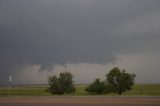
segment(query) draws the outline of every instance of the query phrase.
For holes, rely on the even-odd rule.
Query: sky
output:
[[[12,75],[14,84],[46,84],[49,75],[57,75],[61,72],[65,72],[65,68],[74,75],[74,81],[77,83],[90,83],[96,78],[100,78],[101,80],[105,80],[105,75],[114,67],[119,67],[120,69],[124,69],[129,73],[135,73],[137,76],[135,80],[138,83],[160,83],[160,23],[160,0],[0,0],[0,85],[4,84],[8,84],[8,76]]]

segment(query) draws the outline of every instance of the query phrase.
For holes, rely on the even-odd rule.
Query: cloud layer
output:
[[[146,53],[150,53],[157,54],[160,52],[160,31],[159,33],[160,25],[160,0],[143,0],[139,1],[131,0],[103,0],[99,1],[95,0],[54,0],[52,1],[48,0],[42,1],[44,0],[19,0],[10,1],[8,0],[1,0],[0,3],[0,74],[1,79],[0,83],[7,83],[6,79],[9,74],[18,73],[24,69],[18,68],[20,67],[28,65],[34,66],[35,65],[40,68],[34,69],[39,71],[50,70],[50,71],[55,70],[53,66],[57,64],[62,65],[67,63],[70,64],[93,64],[104,65],[119,61],[118,55],[127,55],[133,54],[138,62],[141,57],[137,58],[136,57],[137,54],[141,54],[146,55]],[[95,67],[96,66],[88,65],[91,67]],[[159,70],[158,66],[155,70]],[[29,68],[28,72],[32,72]],[[143,70],[139,70],[144,72],[147,70]],[[81,77],[84,75],[79,73]],[[87,73],[91,72],[88,69]],[[159,62],[160,60],[155,61]],[[150,73],[150,70],[147,72]],[[133,64],[135,67],[137,66]]]

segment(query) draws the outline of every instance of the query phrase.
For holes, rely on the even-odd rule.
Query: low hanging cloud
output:
[[[24,79],[20,83],[27,82],[28,78],[24,75],[28,72],[26,76],[33,75],[31,79],[35,77],[41,76],[41,73],[47,72],[51,73],[56,70],[57,65],[63,67],[64,64],[71,64],[72,68],[75,70],[76,64],[80,65],[81,67],[76,67],[78,71],[73,71],[77,77],[77,81],[91,81],[91,79],[95,78],[98,73],[104,73],[104,67],[109,64],[119,61],[119,57],[116,55],[127,55],[134,54],[136,59],[140,59],[142,57],[136,58],[137,54],[143,54],[147,56],[146,53],[152,52],[154,54],[158,54],[160,51],[160,38],[159,34],[160,24],[160,13],[159,0],[143,0],[139,1],[129,0],[108,0],[104,1],[90,0],[54,0],[52,1],[48,0],[42,1],[44,0],[22,0],[20,1],[16,0],[12,1],[6,0],[1,0],[0,3],[0,74],[0,84],[6,84],[8,79],[7,80],[9,74],[13,74],[19,78],[20,78],[21,73]],[[100,64],[101,68],[93,71],[92,78],[89,79],[83,78],[84,71],[89,74],[93,68],[99,67]],[[45,82],[43,78],[39,78],[40,82]],[[138,69],[143,72],[147,72],[144,70]],[[80,68],[85,66],[86,69]],[[158,66],[155,70],[159,70]],[[148,82],[147,77],[145,82]],[[38,81],[34,80],[36,84]],[[147,73],[151,73],[149,70]],[[133,64],[133,66],[137,66]]]
[[[40,65],[26,65],[21,67],[18,72],[15,73],[13,78],[15,84],[31,84],[29,83],[36,84],[47,84],[48,78],[49,76],[58,75],[62,72],[68,71],[72,73],[74,77],[73,79],[75,83],[90,83],[96,78],[100,78],[101,80],[105,80],[106,78],[105,74],[106,75],[113,67],[120,67],[120,69],[125,69],[127,72],[136,74],[136,83],[158,83],[160,82],[159,75],[159,68],[160,54],[154,53],[144,53],[142,54],[126,54],[116,55],[116,59],[117,57],[118,59],[116,62],[108,64],[93,64],[87,63],[69,64],[71,63],[66,64],[66,68],[64,65],[55,65],[51,67],[55,67],[51,70],[50,71],[46,70],[40,72],[39,69],[40,69]]]
[[[21,67],[20,71],[16,72],[13,76],[14,82],[14,84],[31,84],[29,83],[36,84],[44,84],[48,83],[48,78],[49,76],[58,75],[62,72],[65,72],[67,70],[67,71],[72,73],[74,77],[73,79],[75,83],[88,83],[92,82],[95,78],[100,78],[104,80],[105,79],[105,75],[107,71],[106,70],[106,65],[94,64],[82,63],[78,63],[80,64],[66,64],[67,68],[66,70],[65,67],[62,65],[54,65],[54,69],[49,71],[45,70],[40,72],[39,73],[40,65],[26,65],[22,67]],[[108,64],[107,66],[109,66]]]

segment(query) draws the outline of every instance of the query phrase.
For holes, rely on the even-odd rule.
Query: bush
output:
[[[106,84],[102,81],[99,80],[101,79],[94,79],[96,80],[85,89],[88,93],[94,94],[94,93],[98,94],[102,94],[106,92]]]

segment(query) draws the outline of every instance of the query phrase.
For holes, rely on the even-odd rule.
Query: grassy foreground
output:
[[[149,96],[160,96],[160,84],[136,84],[132,87],[134,88],[130,91],[125,92],[121,95],[128,96],[136,96],[140,95]],[[20,87],[12,87],[11,90],[11,96],[51,96],[51,94],[46,91],[46,87],[36,86],[38,87],[34,86],[22,86]],[[68,95],[78,96],[82,96],[89,95],[84,89],[89,85],[79,84],[74,86],[76,86],[76,91],[74,94],[70,94]],[[0,97],[9,96],[8,89],[8,87],[0,87]],[[118,94],[112,93],[108,94],[104,94],[107,96],[115,96]],[[67,95],[69,94],[65,94],[63,95]]]

